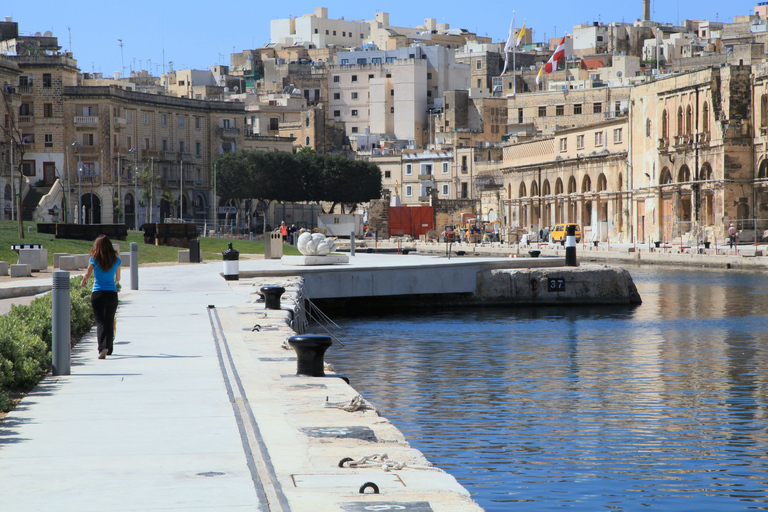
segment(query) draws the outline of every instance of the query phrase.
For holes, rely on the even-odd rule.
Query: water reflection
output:
[[[347,348],[333,347],[327,357],[429,459],[453,474],[487,511],[567,509],[582,510],[654,508],[697,510],[768,509],[765,491],[768,481],[767,430],[768,329],[768,278],[767,274],[632,268],[632,272],[644,302],[639,308],[558,308],[452,311],[438,314],[342,320]]]

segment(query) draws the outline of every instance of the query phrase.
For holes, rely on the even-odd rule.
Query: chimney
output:
[[[650,0],[643,0],[643,21],[650,21]]]

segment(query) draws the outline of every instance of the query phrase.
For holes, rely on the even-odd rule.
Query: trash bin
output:
[[[200,248],[199,239],[189,239],[189,259],[190,263],[201,263],[200,252]]]
[[[228,244],[228,249],[222,253],[223,259],[223,273],[225,280],[239,280],[239,252],[232,247],[232,243]]]

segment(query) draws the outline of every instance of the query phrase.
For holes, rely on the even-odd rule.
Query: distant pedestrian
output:
[[[737,230],[734,225],[735,224],[731,223],[728,231],[729,237],[729,248],[733,248],[737,243]]]
[[[297,234],[297,228],[295,224],[291,224],[291,225],[288,229],[288,233],[291,238],[291,244],[295,245],[297,237],[296,232]]]
[[[284,221],[281,221],[281,224],[279,230],[283,238],[283,243],[286,243],[288,234],[288,229]]]
[[[118,304],[117,286],[121,278],[120,270],[121,260],[108,237],[101,234],[96,240],[90,252],[90,258],[87,270],[81,281],[80,285],[85,286],[90,276],[94,274],[94,282],[92,290],[91,301],[97,328],[97,332],[99,359],[104,359],[113,353],[115,315]]]

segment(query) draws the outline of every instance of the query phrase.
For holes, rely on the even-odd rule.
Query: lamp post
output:
[[[136,148],[130,148],[129,151],[133,156],[134,161],[133,170],[135,185],[134,210],[134,229],[138,229],[138,193],[137,170],[137,152]]]
[[[78,151],[78,166],[77,170],[78,180],[78,199],[77,222],[79,224],[83,224],[82,215],[82,205],[81,182],[82,167],[81,154],[81,147],[80,142],[76,141],[71,145],[77,147]]]

